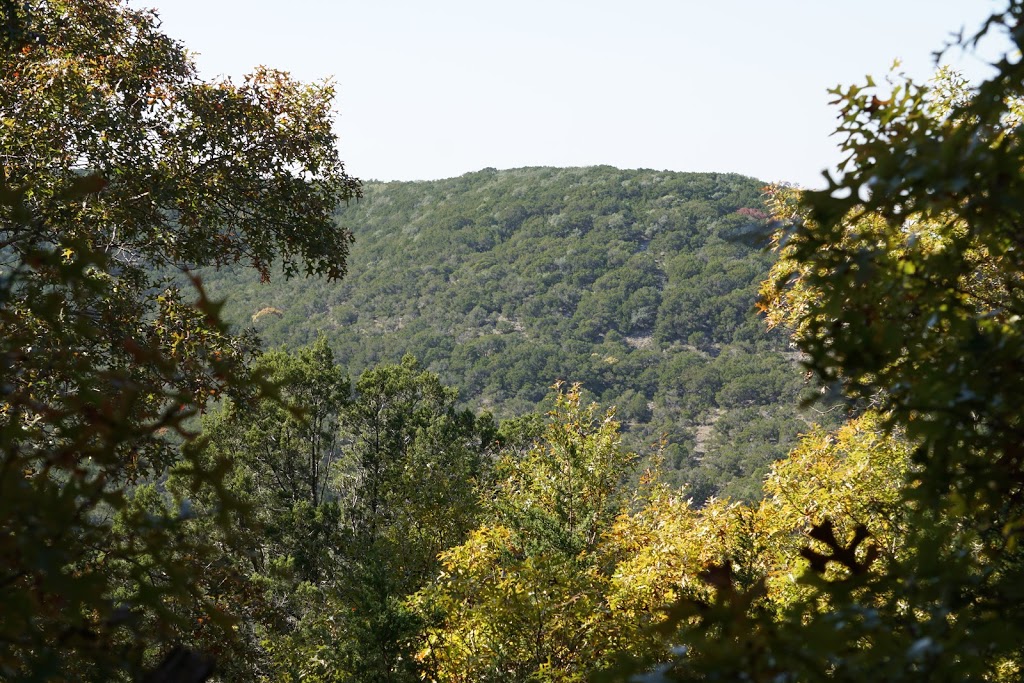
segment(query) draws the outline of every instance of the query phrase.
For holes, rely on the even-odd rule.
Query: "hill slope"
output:
[[[410,352],[460,390],[467,403],[506,417],[539,409],[555,379],[581,382],[596,401],[617,406],[631,440],[651,443],[667,434],[665,467],[699,499],[715,493],[754,497],[768,462],[784,454],[806,422],[797,411],[801,374],[779,335],[768,335],[752,311],[756,290],[772,257],[743,239],[760,221],[760,181],[736,175],[632,171],[596,168],[487,170],[441,181],[367,184],[364,199],[340,210],[338,218],[356,234],[347,278],[339,284],[305,279],[260,286],[251,275],[226,272],[204,274],[212,295],[228,299],[227,318],[240,326],[255,325],[269,346],[305,344],[323,331],[351,373]]]

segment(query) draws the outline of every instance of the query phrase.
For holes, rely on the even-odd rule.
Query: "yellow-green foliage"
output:
[[[816,431],[806,436],[788,459],[775,464],[767,480],[768,497],[757,507],[717,499],[698,509],[682,493],[659,482],[656,473],[648,473],[631,500],[617,491],[623,467],[632,458],[618,447],[617,425],[610,414],[598,420],[593,408],[580,408],[578,388],[566,394],[560,394],[543,442],[523,456],[509,456],[499,466],[504,475],[491,501],[487,522],[471,534],[467,542],[442,554],[443,571],[432,585],[416,594],[410,602],[427,620],[418,656],[429,680],[449,682],[492,681],[581,681],[610,668],[624,655],[652,662],[667,656],[666,645],[655,629],[667,618],[666,608],[681,599],[706,606],[716,600],[715,567],[726,567],[752,595],[751,609],[780,613],[807,592],[799,580],[809,564],[800,554],[814,525],[831,518],[838,538],[846,539],[859,524],[873,529],[870,544],[880,546],[883,561],[901,548],[897,493],[907,468],[909,446],[902,438],[884,433],[878,417],[870,412],[834,433]]]
[[[523,456],[509,455],[498,466],[503,477],[491,502],[488,522],[472,533],[466,543],[442,553],[443,571],[436,582],[413,597],[411,603],[427,617],[434,617],[425,630],[419,657],[432,681],[580,681],[608,658],[616,631],[605,598],[612,576],[604,541],[624,503],[617,487],[624,469],[633,458],[619,446],[618,425],[609,414],[598,420],[595,407],[581,408],[579,386],[566,393],[559,394],[543,441]]]
[[[784,607],[802,592],[796,581],[808,566],[800,556],[801,547],[818,544],[808,535],[815,526],[830,520],[839,539],[851,538],[858,525],[870,529],[870,545],[878,548],[880,565],[905,550],[901,544],[903,513],[899,493],[905,479],[912,447],[906,440],[885,432],[878,414],[868,413],[831,433],[817,430],[805,436],[790,456],[774,465],[765,483],[766,496],[756,511],[754,527],[758,547],[757,562],[767,581],[770,600]],[[830,571],[840,571],[832,564]]]

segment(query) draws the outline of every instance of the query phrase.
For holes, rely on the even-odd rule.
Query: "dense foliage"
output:
[[[718,577],[715,607],[680,602],[671,639],[687,644],[687,651],[664,676],[670,680],[801,680],[974,681],[1020,680],[1024,621],[1021,609],[1022,554],[1021,390],[1024,347],[1021,222],[1024,217],[1024,152],[1020,140],[1024,69],[1021,59],[1023,3],[1013,0],[1006,11],[995,14],[974,39],[1003,30],[1018,51],[995,64],[995,75],[972,90],[948,72],[926,86],[895,76],[882,89],[873,83],[837,89],[846,166],[826,191],[777,196],[776,208],[790,226],[779,234],[780,261],[765,289],[765,304],[777,319],[790,322],[818,380],[838,386],[851,401],[876,405],[886,429],[905,436],[913,457],[898,491],[898,507],[886,517],[839,534],[835,523],[822,523],[811,530],[812,546],[802,551],[810,566],[803,579],[807,592],[790,603],[781,615],[761,611],[756,585],[747,592],[733,576]],[[892,523],[897,524],[896,552],[884,558]]]
[[[256,362],[281,389],[284,399],[303,409],[295,414],[273,399],[226,404],[204,420],[203,439],[196,443],[204,462],[231,468],[226,487],[252,508],[247,525],[219,532],[207,523],[216,499],[191,499],[199,514],[191,533],[216,536],[220,548],[218,577],[232,575],[237,583],[235,609],[242,612],[244,626],[235,642],[225,644],[225,673],[238,680],[416,681],[412,642],[420,621],[403,602],[437,573],[439,553],[462,542],[480,514],[479,486],[488,484],[498,435],[490,418],[456,408],[456,393],[410,358],[393,365],[381,365],[362,373],[352,389],[323,338],[293,354],[270,352]],[[186,495],[175,472],[169,485],[180,501]]]
[[[336,204],[357,194],[359,184],[344,173],[330,130],[330,87],[298,85],[280,73],[261,69],[241,83],[200,81],[184,48],[160,32],[156,16],[112,0],[6,3],[0,5],[0,369],[0,678],[107,680],[141,671],[145,656],[178,640],[194,614],[222,616],[224,606],[202,588],[192,561],[206,552],[206,539],[179,534],[188,510],[165,507],[156,515],[139,502],[170,465],[181,463],[190,487],[218,484],[224,474],[179,451],[187,420],[217,395],[249,396],[259,390],[243,365],[252,351],[252,341],[228,334],[202,290],[171,285],[151,273],[243,261],[267,277],[271,261],[282,262],[285,273],[313,272],[336,278],[344,273],[350,235],[332,220]],[[231,499],[222,496],[221,515],[231,511]]]
[[[976,90],[946,70],[925,87],[901,77],[836,90],[846,164],[824,192],[772,188],[764,215],[757,182],[742,177],[591,169],[487,171],[445,181],[372,185],[362,204],[336,209],[360,190],[337,159],[329,121],[330,87],[301,85],[263,68],[240,85],[199,81],[184,49],[158,32],[156,16],[113,1],[1,3],[0,160],[0,677],[6,680],[139,680],[170,650],[155,680],[206,679],[214,658],[221,680],[374,682],[676,680],[1019,681],[1024,657],[1023,453],[1024,186],[1024,60],[1007,57]],[[846,424],[813,428],[796,412],[800,359]],[[190,269],[250,265],[202,272],[217,290],[234,298],[229,319],[292,346],[256,355],[256,337],[233,334]],[[1010,0],[968,43],[999,30],[1024,47],[1024,0]],[[790,329],[797,353],[746,316],[764,276],[760,302],[771,324]],[[352,282],[341,287],[286,276],[345,273],[351,235],[338,221],[356,226]],[[776,262],[747,242],[773,220]],[[509,420],[472,412],[447,381]],[[272,292],[255,285],[280,272],[287,284]],[[545,387],[556,376],[580,379],[570,389]]]
[[[678,599],[712,601],[707,571],[726,556],[744,562],[746,587],[758,586],[763,610],[781,614],[810,591],[796,580],[808,563],[801,549],[815,525],[831,519],[839,535],[869,523],[884,546],[881,563],[900,558],[905,527],[897,493],[911,450],[904,439],[884,434],[879,415],[868,413],[835,434],[820,431],[807,437],[789,459],[773,464],[766,488],[768,497],[755,507],[715,500],[698,509],[682,493],[662,481],[656,466],[646,471],[635,489],[623,485],[623,473],[638,464],[638,456],[624,449],[614,416],[582,404],[579,386],[557,394],[543,430],[532,421],[511,421],[495,432],[489,419],[454,410],[454,393],[408,359],[399,365],[382,365],[363,374],[350,398],[324,412],[325,402],[315,400],[304,417],[281,414],[269,426],[262,417],[278,403],[226,407],[206,420],[206,457],[231,461],[234,476],[229,486],[255,503],[260,526],[234,530],[217,543],[228,552],[207,558],[215,583],[230,575],[240,587],[232,598],[245,620],[236,642],[226,644],[197,633],[206,648],[232,654],[221,671],[231,679],[342,681],[582,681],[616,672],[623,661],[657,662],[671,652],[657,631],[668,622],[664,607]],[[338,451],[320,453],[319,463],[334,462],[326,496],[317,503],[280,504],[292,488],[275,480],[286,462],[299,466],[313,462],[281,435],[310,429],[316,423],[341,436]],[[293,355],[273,352],[260,359],[289,394],[328,396],[344,383],[323,339]],[[202,513],[193,524],[210,527]]]
[[[336,286],[308,280],[271,288],[259,286],[254,276],[209,273],[204,278],[213,295],[229,299],[225,315],[241,327],[255,326],[269,345],[307,343],[322,332],[352,373],[410,353],[460,391],[464,401],[506,417],[544,409],[550,385],[558,379],[581,383],[588,398],[616,408],[630,447],[640,450],[666,437],[666,473],[700,501],[715,493],[755,500],[769,463],[785,454],[808,423],[821,417],[797,409],[803,376],[782,335],[768,333],[752,313],[758,285],[766,276],[771,260],[754,238],[765,231],[761,182],[735,175],[634,171],[599,167],[580,169],[529,168],[510,171],[487,170],[448,180],[411,183],[367,183],[364,199],[341,210],[340,220],[355,232],[350,276]]]

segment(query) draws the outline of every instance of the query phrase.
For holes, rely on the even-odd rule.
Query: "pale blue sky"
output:
[[[862,82],[865,74],[885,76],[894,58],[901,58],[906,72],[924,79],[932,72],[931,52],[962,26],[972,30],[1001,3],[987,0],[774,0],[633,0],[629,2],[558,0],[443,0],[281,1],[251,0],[131,0],[134,7],[156,7],[164,22],[164,30],[195,52],[203,76],[240,76],[259,63],[282,69],[305,81],[334,76],[338,90],[336,131],[349,172],[364,179],[405,180],[449,177],[486,167],[609,165],[627,168],[738,172],[768,181],[785,180],[812,187],[821,185],[821,169],[839,161],[832,132],[836,120],[826,90],[839,83]],[[971,55],[953,61],[975,78],[986,73],[985,61]]]

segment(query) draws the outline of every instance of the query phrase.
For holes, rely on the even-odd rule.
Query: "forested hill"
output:
[[[467,404],[507,417],[537,410],[555,380],[580,381],[595,400],[616,406],[631,440],[651,443],[667,435],[665,466],[677,481],[690,483],[696,499],[716,492],[745,497],[756,496],[767,463],[783,454],[808,423],[796,410],[802,375],[780,335],[768,335],[753,310],[756,291],[772,260],[749,236],[760,234],[762,182],[734,174],[699,174],[593,168],[486,170],[451,179],[425,182],[368,183],[363,199],[339,210],[338,219],[355,233],[348,277],[338,284],[309,278],[261,286],[251,273],[206,273],[205,280],[213,296],[227,298],[226,318],[241,326],[255,325],[269,347],[307,343],[322,331],[352,375],[374,364],[412,354],[460,391]]]

